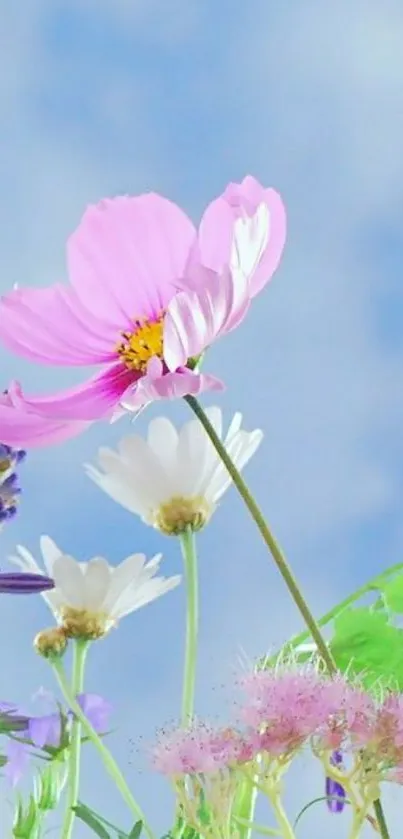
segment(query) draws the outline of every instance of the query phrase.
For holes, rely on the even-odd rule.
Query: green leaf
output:
[[[82,821],[101,839],[111,839],[110,835],[102,824],[92,810],[82,803],[78,803],[73,809],[77,817]]]
[[[369,607],[359,607],[346,610],[336,618],[334,625],[335,633],[330,645],[331,651],[340,670],[361,676],[364,684],[368,689],[379,680],[391,683],[396,689],[403,690],[403,631],[392,625],[389,621],[388,614],[383,612],[375,612]]]
[[[387,568],[380,574],[375,576],[367,583],[361,586],[354,592],[346,598],[341,601],[318,620],[318,625],[322,628],[326,626],[333,620],[334,620],[354,603],[371,592],[382,592],[386,584],[389,579],[401,575],[403,571],[403,563],[397,563]],[[278,658],[280,653],[287,654],[291,653],[300,644],[310,639],[310,631],[304,630],[285,643],[279,651],[273,655],[266,655],[257,661],[257,670],[266,669],[274,665]]]
[[[142,821],[141,820],[137,822],[136,822],[128,835],[128,839],[139,839],[140,836],[142,831],[143,825]]]
[[[403,575],[399,574],[393,579],[382,587],[383,594],[387,605],[390,610],[398,614],[403,614]]]

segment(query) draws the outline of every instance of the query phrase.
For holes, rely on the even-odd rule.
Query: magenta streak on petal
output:
[[[128,370],[122,364],[118,363],[109,366],[99,374],[78,385],[45,397],[25,397],[24,401],[26,406],[46,417],[56,420],[94,420],[108,417],[120,401],[122,395],[129,386],[137,381],[139,374]]]
[[[27,448],[44,446],[62,442],[81,433],[89,426],[88,422],[54,420],[45,418],[32,411],[25,401],[18,383],[13,381],[9,387],[9,391],[5,394],[0,394],[0,439],[8,445]]]

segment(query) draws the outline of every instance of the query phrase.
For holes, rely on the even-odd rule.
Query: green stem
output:
[[[403,563],[397,563],[390,567],[380,574],[371,579],[368,583],[364,584],[360,587],[352,594],[347,597],[323,615],[317,622],[318,626],[322,627],[328,624],[335,616],[369,592],[379,590],[382,583],[394,574],[403,569]],[[282,650],[291,650],[296,648],[310,637],[310,631],[305,630],[293,638],[285,645],[283,646]],[[262,663],[263,668],[277,659],[278,653],[268,658],[264,659]]]
[[[295,834],[291,824],[289,821],[285,811],[279,794],[273,794],[269,796],[277,821],[280,831],[280,835],[285,839],[295,839]]]
[[[75,812],[73,808],[77,805],[79,792],[79,778],[80,762],[81,740],[81,724],[78,718],[74,717],[71,734],[68,764],[68,777],[66,810],[61,833],[61,839],[71,839],[75,816]],[[71,688],[74,698],[83,691],[84,680],[85,662],[89,644],[87,641],[77,640],[74,645],[73,655],[72,683]]]
[[[390,836],[386,822],[382,806],[380,799],[374,800],[374,808],[375,814],[382,839],[390,839]]]
[[[182,704],[182,723],[185,727],[193,717],[196,669],[198,629],[198,585],[197,558],[194,532],[188,528],[180,537],[185,572],[187,599],[186,638]]]
[[[236,817],[236,822],[242,825],[255,832],[265,836],[281,836],[280,830],[268,828],[266,826],[259,824],[255,822],[250,822],[247,820],[240,817]]]
[[[192,396],[186,396],[185,400],[200,421],[229,473],[233,482],[242,498],[260,532],[291,595],[325,663],[330,673],[335,673],[337,670],[335,662],[321,633],[317,623],[304,598],[284,554],[270,530],[260,510],[241,475],[228,454],[223,444],[198,401]]]
[[[145,831],[149,839],[154,839],[154,835],[141,808],[133,797],[122,773],[111,754],[104,744],[102,740],[92,727],[90,723],[70,690],[61,659],[56,657],[50,661],[62,693],[68,705],[81,723],[82,728],[99,753],[107,770],[113,779],[122,796],[136,820],[141,820]]]
[[[239,472],[200,404],[196,398],[189,395],[184,398],[204,428],[219,456],[224,464],[263,538],[285,583],[292,598],[297,607],[320,654],[327,667],[329,673],[333,674],[337,672],[336,664],[317,623],[299,587],[286,558],[266,522],[263,515]],[[382,839],[390,839],[381,803],[379,799],[373,803]]]

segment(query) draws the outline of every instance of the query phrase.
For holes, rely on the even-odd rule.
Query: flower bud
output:
[[[47,764],[44,771],[40,773],[37,779],[36,799],[37,805],[40,811],[47,811],[56,809],[59,803],[61,795],[67,779],[67,770],[65,765],[58,760],[53,760]]]
[[[41,631],[36,636],[34,640],[34,647],[37,652],[45,658],[60,657],[63,655],[67,647],[68,641],[64,629],[61,627],[52,627],[52,628]]]
[[[25,812],[21,799],[18,801],[12,832],[12,836],[16,839],[39,839],[40,823],[40,816],[38,807],[33,796],[31,795],[29,800],[29,804]]]

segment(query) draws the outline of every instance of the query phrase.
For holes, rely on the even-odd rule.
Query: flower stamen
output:
[[[144,319],[137,319],[133,320],[134,328],[133,332],[125,331],[121,333],[124,340],[118,344],[116,350],[125,366],[130,370],[142,373],[144,372],[150,359],[155,356],[162,358],[163,348],[163,313],[156,320]]]

